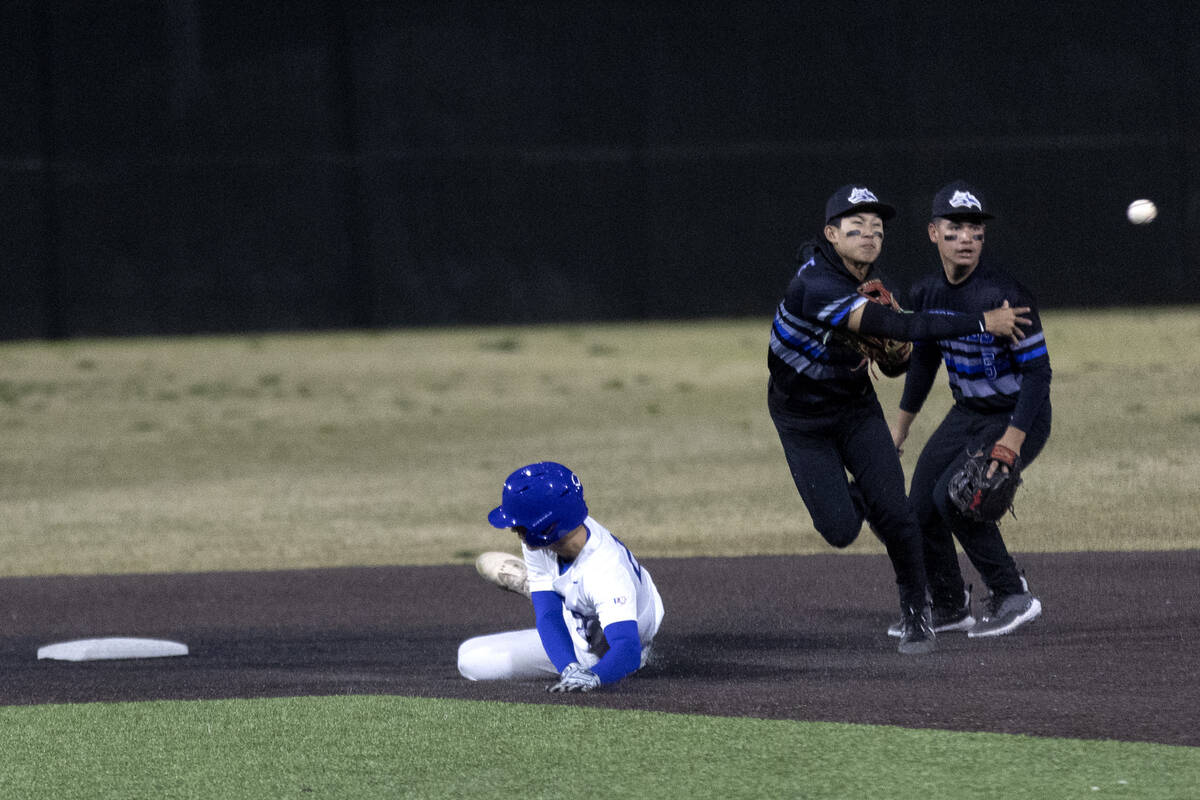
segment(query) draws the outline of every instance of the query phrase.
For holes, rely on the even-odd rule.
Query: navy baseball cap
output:
[[[881,202],[875,194],[868,188],[861,184],[848,184],[835,191],[827,201],[825,209],[826,223],[830,223],[836,218],[852,213],[867,211],[878,214],[883,220],[887,220],[895,216],[896,211],[891,205]]]
[[[995,215],[986,210],[991,207],[985,204],[983,195],[964,181],[959,180],[950,183],[938,190],[932,202],[931,218],[941,217],[954,220],[965,219],[978,221],[993,219]]]

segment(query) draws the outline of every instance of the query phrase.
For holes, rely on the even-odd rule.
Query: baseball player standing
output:
[[[944,360],[955,404],[926,443],[914,471],[909,498],[922,530],[925,562],[931,592],[934,628],[938,631],[966,630],[970,638],[1005,635],[1040,616],[1042,608],[1007,550],[997,523],[966,516],[950,498],[950,484],[972,452],[990,454],[989,471],[1032,462],[1046,443],[1051,429],[1051,370],[1045,338],[1032,294],[1006,273],[981,261],[987,222],[994,217],[979,191],[959,180],[942,187],[934,196],[928,233],[939,254],[942,269],[921,279],[911,288],[911,304],[916,311],[974,314],[999,306],[1005,299],[1030,308],[1032,323],[1025,337],[1017,340],[980,333],[915,344],[899,410],[892,428],[894,445],[900,449],[932,386],[940,363]],[[991,592],[979,622],[972,616],[970,592],[964,584],[955,551],[954,536]],[[901,636],[900,626],[893,626],[888,633]]]
[[[494,527],[512,529],[521,540],[523,561],[504,553],[483,553],[476,562],[480,574],[502,587],[531,597],[536,628],[475,637],[459,645],[458,670],[469,680],[529,679],[557,674],[560,680],[547,688],[552,692],[585,692],[620,680],[644,665],[664,614],[663,603],[650,574],[618,538],[589,516],[580,480],[569,468],[554,462],[539,462],[515,470],[505,481],[501,503],[487,518]]]
[[[858,289],[870,279],[883,281],[875,263],[882,250],[885,221],[896,215],[893,207],[880,201],[870,189],[860,184],[840,187],[826,202],[823,235],[801,246],[798,267],[776,312],[770,338],[768,404],[792,477],[818,532],[833,546],[844,549],[856,539],[865,517],[885,545],[896,575],[902,615],[899,651],[908,655],[935,650],[920,532],[906,500],[902,468],[863,356],[847,344],[847,336],[863,335],[900,340],[937,340],[987,332],[997,336],[1018,336],[1025,309],[1003,307],[982,312],[900,313],[889,306],[869,301]]]

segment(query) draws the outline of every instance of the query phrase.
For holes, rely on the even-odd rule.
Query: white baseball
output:
[[[1148,199],[1138,199],[1129,204],[1127,211],[1127,217],[1132,224],[1141,225],[1152,222],[1157,217],[1157,208],[1154,202]]]

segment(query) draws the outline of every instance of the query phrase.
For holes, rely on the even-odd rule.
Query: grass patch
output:
[[[551,798],[578,793],[612,797],[845,798],[994,798],[997,785],[1012,797],[1192,798],[1200,778],[1200,750],[1162,745],[1049,739],[993,734],[971,734],[840,724],[724,718],[558,706],[385,697],[337,697],[0,708],[6,766],[0,773],[0,795],[35,800],[81,798],[344,797],[369,798]],[[569,765],[586,759],[586,771],[561,774],[553,765]]]
[[[479,343],[479,349],[486,352],[492,352],[515,353],[521,349],[521,341],[519,337],[513,336],[506,336],[494,339],[485,339]]]
[[[483,518],[499,498],[500,480],[518,465],[543,458],[563,461],[581,473],[596,517],[624,534],[644,557],[828,552],[795,492],[765,405],[767,319],[732,321],[444,329],[383,332],[8,343],[0,346],[0,425],[5,431],[0,575],[79,574],[451,562],[494,545],[494,532]],[[1054,433],[1017,496],[1018,519],[1005,521],[1005,537],[1014,551],[1200,547],[1195,375],[1200,374],[1200,308],[1047,313],[1044,318],[1054,372]],[[914,429],[903,462],[910,475],[921,446],[951,402],[941,377]],[[885,410],[896,408],[903,381],[882,379],[877,385]],[[856,552],[883,552],[872,536],[855,543]],[[1141,341],[1158,342],[1148,363]]]

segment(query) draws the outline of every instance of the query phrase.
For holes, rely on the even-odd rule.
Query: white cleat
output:
[[[502,589],[530,597],[526,567],[523,559],[509,553],[492,551],[483,553],[476,558],[475,567],[480,576]]]

